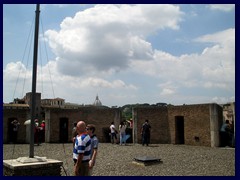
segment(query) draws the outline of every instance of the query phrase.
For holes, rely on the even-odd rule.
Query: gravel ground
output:
[[[96,164],[93,171],[93,176],[235,176],[235,148],[217,148],[194,146],[181,145],[163,144],[151,144],[147,147],[139,144],[128,144],[125,146],[121,146],[116,144],[104,143],[99,143],[99,146]],[[60,144],[44,143],[39,146],[34,145],[34,155],[63,161],[63,176],[73,176],[72,143],[64,144]],[[3,159],[15,159],[19,157],[29,157],[29,144],[19,144],[15,145],[11,144],[3,144]],[[134,161],[134,157],[147,156],[161,159],[161,163],[145,166]]]

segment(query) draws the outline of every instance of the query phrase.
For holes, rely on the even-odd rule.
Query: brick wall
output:
[[[171,124],[171,135],[172,143],[175,144],[175,135],[176,137],[175,130],[175,117],[178,116],[183,116],[184,120],[184,144],[191,145],[201,145],[210,146],[210,122],[209,105],[207,104],[205,105],[188,105],[172,107],[169,108],[169,121]]]
[[[183,144],[189,145],[212,146],[219,146],[219,133],[220,123],[222,119],[222,109],[219,105],[215,104],[200,104],[198,105],[186,105],[180,106],[158,107],[153,107],[135,108],[133,113],[134,115],[134,127],[136,128],[134,131],[135,143],[141,143],[141,137],[140,130],[143,123],[148,119],[151,126],[151,134],[150,143],[162,143]],[[178,118],[182,119],[183,126],[181,132],[178,131],[178,126],[177,122]],[[182,136],[182,141],[179,143],[179,137],[177,136]]]
[[[18,128],[18,133],[17,142],[21,143],[25,143],[26,139],[26,127],[24,124],[24,123],[28,118],[29,120],[29,108],[19,108],[15,107],[13,108],[4,108],[3,123],[3,143],[5,143],[9,142],[10,138],[10,124],[12,120],[17,119],[20,123],[19,130]]]
[[[141,143],[141,136],[140,132],[142,124],[143,124],[147,118],[152,128],[151,133],[151,138],[150,143],[166,143],[191,145],[210,146],[214,147],[219,146],[219,130],[222,123],[223,116],[222,113],[222,107],[216,104],[198,104],[196,105],[168,106],[156,107],[148,106],[135,108],[133,111],[133,138],[135,143]],[[90,106],[92,107],[81,107],[77,109],[67,109],[48,107],[50,108],[45,108],[46,142],[71,142],[73,123],[82,120],[89,124],[96,124],[96,133],[100,142],[107,142],[108,137],[105,130],[109,130],[110,122],[114,122],[115,126],[118,127],[122,118],[120,108],[107,108]],[[21,124],[19,131],[18,143],[24,143],[26,139],[26,128],[23,124],[25,120],[29,119],[29,108],[15,109],[10,109],[4,108],[3,131],[3,135],[4,143],[6,143],[8,138],[8,120],[17,117]],[[62,129],[63,124],[66,120],[66,128]]]
[[[61,142],[60,136],[61,130],[60,123],[60,119],[63,118],[67,119],[68,123],[67,132],[68,130],[67,137],[67,141],[71,143],[72,135],[72,130],[74,122],[77,122],[81,120],[85,121],[86,124],[94,124],[96,127],[96,132],[95,132],[100,142],[104,142],[105,138],[103,133],[103,129],[105,128],[109,128],[111,122],[115,122],[115,126],[118,126],[120,122],[121,117],[121,113],[119,109],[115,108],[108,108],[88,107],[81,107],[83,108],[75,109],[66,109],[52,108],[47,110],[45,115],[46,119],[45,118],[46,126],[46,135],[47,139],[46,142]]]
[[[143,107],[141,108],[136,108],[132,111],[134,111],[134,123],[135,128],[138,128],[135,131],[136,135],[134,136],[136,137],[135,140],[136,143],[141,143],[141,128],[146,119],[148,119],[151,126],[151,132],[150,143],[170,143],[170,131],[169,127],[168,118],[167,107]]]

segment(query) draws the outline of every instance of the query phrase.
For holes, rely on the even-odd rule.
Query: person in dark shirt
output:
[[[12,128],[12,133],[13,133],[12,135],[13,139],[12,137],[13,143],[16,143],[17,141],[18,131],[20,124],[18,121],[19,120],[14,119],[16,120],[14,120],[11,122],[12,126],[13,130]]]
[[[144,146],[146,144],[148,146],[150,142],[150,135],[151,127],[148,120],[145,120],[145,122],[142,126],[141,130],[142,140],[142,145]]]
[[[221,147],[230,146],[230,143],[232,139],[232,134],[231,127],[229,123],[229,120],[226,120],[221,127],[220,132],[220,136],[221,140],[220,143],[221,141],[220,145]]]

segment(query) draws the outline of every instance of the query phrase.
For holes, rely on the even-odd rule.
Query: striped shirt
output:
[[[73,159],[78,159],[78,155],[82,153],[84,154],[82,161],[82,162],[86,162],[90,160],[91,156],[91,139],[89,135],[84,133],[85,134],[82,134],[75,139],[75,144],[73,150]]]
[[[97,135],[93,135],[91,138],[91,157],[92,159],[93,151],[94,149],[98,149],[98,144],[99,142],[97,137],[95,136]]]

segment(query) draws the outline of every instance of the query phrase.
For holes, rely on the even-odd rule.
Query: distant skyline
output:
[[[67,102],[82,104],[93,104],[97,95],[104,106],[122,106],[126,104],[146,103],[151,104],[162,102],[175,105],[186,104],[215,103],[221,104],[235,101],[235,4],[135,4],[122,4],[118,5],[112,4],[89,5],[85,4],[41,4],[39,39],[38,77],[37,92],[42,92],[42,98],[63,98]],[[22,98],[27,92],[31,92],[32,71],[33,43],[28,42],[29,32],[33,32],[36,4],[3,4],[3,102],[11,102],[15,98]]]

